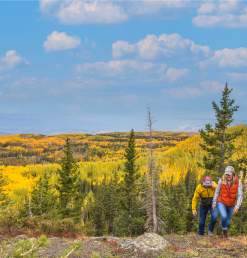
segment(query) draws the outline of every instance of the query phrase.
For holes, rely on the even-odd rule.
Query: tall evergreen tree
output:
[[[49,184],[49,176],[47,172],[44,172],[44,175],[42,175],[33,191],[31,195],[31,210],[33,215],[47,215],[51,210],[51,209],[55,207],[54,196],[51,190],[51,188]]]
[[[124,158],[125,156],[124,173],[123,184],[122,207],[124,214],[124,218],[128,235],[134,235],[138,234],[140,230],[139,219],[141,214],[140,205],[138,185],[138,181],[140,177],[136,164],[137,155],[135,147],[135,139],[134,130],[132,129],[129,136],[128,146],[126,147]]]
[[[161,233],[185,233],[187,226],[187,208],[188,198],[186,195],[186,189],[183,177],[179,182],[175,184],[173,176],[168,182],[161,186],[160,193],[159,195],[161,200],[165,203],[166,208],[160,211],[160,215],[163,221],[161,225],[161,230],[160,228]]]
[[[0,169],[0,210],[2,207],[3,211],[6,206],[8,202],[8,198],[5,192],[5,189],[4,188],[7,183],[6,178],[4,176],[2,171]]]
[[[197,182],[196,174],[193,170],[189,170],[186,175],[184,181],[185,185],[185,189],[186,201],[186,222],[187,232],[191,232],[193,228],[193,216],[191,211],[192,207],[191,208],[192,200]]]
[[[79,212],[80,207],[78,198],[80,194],[80,176],[78,166],[74,160],[71,148],[70,140],[67,137],[64,149],[64,155],[61,161],[61,167],[58,171],[58,182],[57,189],[59,193],[59,197],[61,212],[62,216],[65,217],[72,216]]]
[[[207,174],[210,174],[217,177],[221,176],[224,170],[226,163],[231,161],[230,160],[234,150],[233,142],[240,133],[238,132],[229,132],[228,127],[232,124],[233,120],[233,114],[237,111],[239,107],[235,104],[235,100],[231,99],[230,95],[233,89],[229,89],[226,82],[219,105],[212,101],[212,106],[215,113],[216,121],[215,125],[213,126],[210,124],[206,124],[205,129],[200,130],[200,134],[204,142],[201,145],[202,149],[206,151],[206,154],[203,159],[203,166],[205,169]]]
[[[104,206],[104,215],[107,226],[107,230],[108,234],[112,234],[111,235],[116,233],[116,224],[115,222],[117,217],[119,216],[120,210],[119,199],[120,201],[119,190],[120,188],[118,182],[119,180],[117,176],[116,171],[113,171],[113,173],[112,178],[111,178],[109,183],[106,183],[103,190],[104,190],[103,202]]]

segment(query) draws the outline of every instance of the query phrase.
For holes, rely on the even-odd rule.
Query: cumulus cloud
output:
[[[136,50],[136,49],[135,45],[133,45],[126,41],[117,41],[112,44],[112,54],[114,58],[121,58],[123,56],[128,56],[129,54],[133,54]]]
[[[172,68],[168,68],[166,72],[166,77],[168,81],[173,82],[174,82],[186,76],[187,76],[187,75],[189,71],[188,69],[180,69]]]
[[[166,68],[167,70],[167,65],[163,64],[156,64],[149,62],[141,62],[134,60],[110,60],[112,61],[107,61],[88,63],[84,63],[77,66],[77,72],[79,72],[82,74],[88,75],[88,76],[97,74],[99,76],[108,77],[112,77],[125,78],[130,76],[131,75],[139,76],[137,75],[157,74],[165,74]]]
[[[92,2],[77,0],[72,0],[65,3],[60,6],[58,13],[58,17],[61,22],[68,24],[72,24],[95,23],[113,23],[125,21],[128,17],[121,7],[111,2],[107,2],[93,1]]]
[[[232,80],[239,81],[247,81],[247,73],[233,72],[229,73],[227,73],[228,77]]]
[[[128,16],[123,9],[120,4],[116,3],[113,1],[96,1],[90,0],[92,1],[76,0],[63,0],[59,1],[55,0],[40,0],[40,8],[43,13],[48,13],[56,17],[61,22],[65,24],[76,24],[99,23],[107,23],[105,24],[121,22],[127,20]]]
[[[2,58],[0,58],[0,71],[4,71],[13,69],[18,66],[22,64],[27,64],[28,62],[15,50],[8,50]]]
[[[155,14],[158,16],[165,17],[169,16],[172,10],[180,10],[185,8],[189,6],[190,0],[164,0],[152,1],[148,0],[136,1],[115,1],[111,0],[107,1],[101,0],[87,0],[89,1],[81,0],[40,0],[40,8],[43,13],[48,13],[57,18],[61,22],[67,24],[105,23],[106,24],[123,22],[134,17],[145,16],[149,16]]]
[[[220,0],[216,1],[210,1],[202,2],[198,9],[198,13],[201,14],[211,14],[218,11],[219,12],[226,13],[231,12],[237,9],[239,4],[238,0]]]
[[[200,67],[204,68],[205,67],[212,65],[216,65],[222,68],[225,67],[238,67],[247,66],[247,48],[245,48],[241,47],[243,48],[239,48],[231,49],[227,48],[218,50],[213,53],[212,57],[204,61],[200,62]]]
[[[185,38],[180,35],[176,33],[171,34],[162,34],[159,36],[153,35],[148,35],[144,38],[137,42],[132,44],[126,41],[117,41],[112,44],[112,54],[114,58],[120,58],[132,54],[138,57],[145,59],[150,60],[162,57],[168,57],[177,54],[181,54],[182,52],[205,57],[209,56],[210,50],[208,46],[206,46],[197,44],[190,39]]]
[[[40,0],[40,7],[41,11],[47,11],[51,9],[56,4],[60,1],[58,0]]]
[[[217,81],[204,81],[195,86],[191,86],[181,87],[166,89],[164,92],[176,98],[192,98],[201,96],[206,94],[218,92],[221,92],[225,85]]]
[[[153,1],[148,0],[144,0],[140,1],[131,1],[127,7],[127,11],[130,15],[131,16],[139,16],[150,15],[155,14],[161,16],[168,15],[168,12],[170,12],[173,10],[180,10],[186,8],[192,2],[189,0],[175,0],[177,1],[171,0],[163,0]]]
[[[72,36],[70,36],[64,32],[53,31],[50,35],[48,35],[46,40],[43,45],[44,49],[49,52],[54,51],[61,51],[75,48],[79,46],[81,42],[80,38]]]
[[[169,67],[165,64],[160,64],[144,61],[144,62],[136,60],[112,60],[110,61],[100,62],[86,63],[80,64],[76,68],[77,73],[81,75],[86,77],[95,76],[96,73],[98,77],[105,78],[112,78],[120,80],[141,80],[143,79],[153,81],[161,81],[159,82],[165,81],[174,82],[187,75],[189,70],[185,69],[180,69]]]
[[[209,1],[201,3],[201,4],[197,11],[197,16],[193,18],[193,22],[196,26],[201,27],[233,27],[231,28],[240,27],[247,27],[247,5],[244,1],[232,0],[219,0],[217,1]]]

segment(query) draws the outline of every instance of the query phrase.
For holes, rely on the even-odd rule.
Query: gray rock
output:
[[[121,239],[120,245],[119,243],[120,248],[127,249],[133,249],[135,248],[134,241],[135,240],[129,239],[123,239],[122,241]]]
[[[136,249],[140,252],[144,254],[156,254],[160,253],[166,249],[168,247],[169,243],[169,242],[159,235],[154,233],[146,233],[138,237],[134,240],[134,245]]]
[[[154,233],[146,233],[134,239],[123,239],[120,244],[120,248],[126,249],[135,253],[136,255],[132,257],[155,257],[161,253],[168,247],[169,243],[169,242],[159,235]]]

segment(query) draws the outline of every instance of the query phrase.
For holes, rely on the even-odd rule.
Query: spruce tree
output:
[[[6,179],[3,174],[2,170],[0,170],[0,209],[4,210],[4,209],[6,206],[8,202],[8,198],[5,192],[5,189],[4,188],[7,183]]]
[[[61,167],[58,171],[58,182],[57,189],[59,193],[59,197],[61,213],[62,217],[67,217],[74,216],[76,211],[78,214],[80,207],[79,202],[80,202],[79,198],[80,192],[80,177],[79,170],[78,166],[74,160],[71,148],[70,140],[67,138],[65,143],[64,150],[64,155],[61,161]]]
[[[232,124],[233,120],[233,114],[237,111],[239,107],[235,104],[235,100],[230,97],[232,90],[233,89],[229,89],[226,82],[222,95],[219,106],[216,102],[212,102],[212,106],[215,113],[216,121],[215,125],[213,126],[210,124],[206,124],[205,129],[200,130],[200,134],[202,138],[203,142],[201,145],[202,149],[206,152],[206,154],[203,159],[203,166],[208,174],[218,177],[222,175],[225,166],[231,161],[231,157],[233,153],[234,149],[233,141],[239,136],[240,132],[229,132],[228,128]]]
[[[167,233],[185,233],[187,225],[187,208],[188,198],[186,195],[186,188],[182,177],[179,182],[175,184],[173,177],[165,184],[161,186],[160,193],[160,197],[163,201],[166,207],[160,211],[160,215],[163,222],[161,225],[160,231],[162,234]]]
[[[104,182],[102,184],[97,186],[94,193],[94,200],[90,206],[89,212],[90,216],[89,217],[91,218],[94,228],[94,233],[96,236],[100,236],[106,233],[106,225],[104,217],[104,196],[105,192],[104,191],[105,187]]]
[[[49,183],[49,176],[47,172],[44,172],[44,175],[42,175],[33,191],[31,195],[31,210],[33,215],[48,215],[48,214],[51,210],[51,209],[55,207],[54,196],[51,190],[51,187]]]
[[[137,155],[135,145],[135,139],[134,130],[132,129],[129,136],[128,146],[126,147],[124,156],[125,158],[124,171],[123,186],[122,188],[123,192],[122,199],[122,203],[123,217],[125,221],[127,233],[129,235],[137,235],[140,230],[140,223],[139,219],[141,211],[140,208],[140,201],[138,200],[139,194],[138,185],[138,181],[140,177],[137,167],[136,163]]]
[[[107,230],[108,234],[112,234],[111,235],[116,233],[115,222],[116,219],[119,214],[120,209],[119,200],[120,200],[119,191],[118,178],[115,170],[113,173],[112,178],[111,178],[109,183],[106,182],[103,189],[104,193],[103,195],[104,215],[105,221],[107,226]]]
[[[186,204],[186,226],[187,232],[191,232],[193,229],[193,216],[191,211],[192,207],[191,208],[192,202],[192,200],[196,186],[197,182],[196,174],[193,170],[189,170],[186,175],[184,181],[185,186]]]

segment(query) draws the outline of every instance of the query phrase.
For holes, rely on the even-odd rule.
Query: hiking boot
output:
[[[227,230],[223,230],[222,232],[223,234],[223,238],[227,239],[228,238],[228,234]]]
[[[208,230],[208,236],[213,236],[214,235],[212,231]]]

